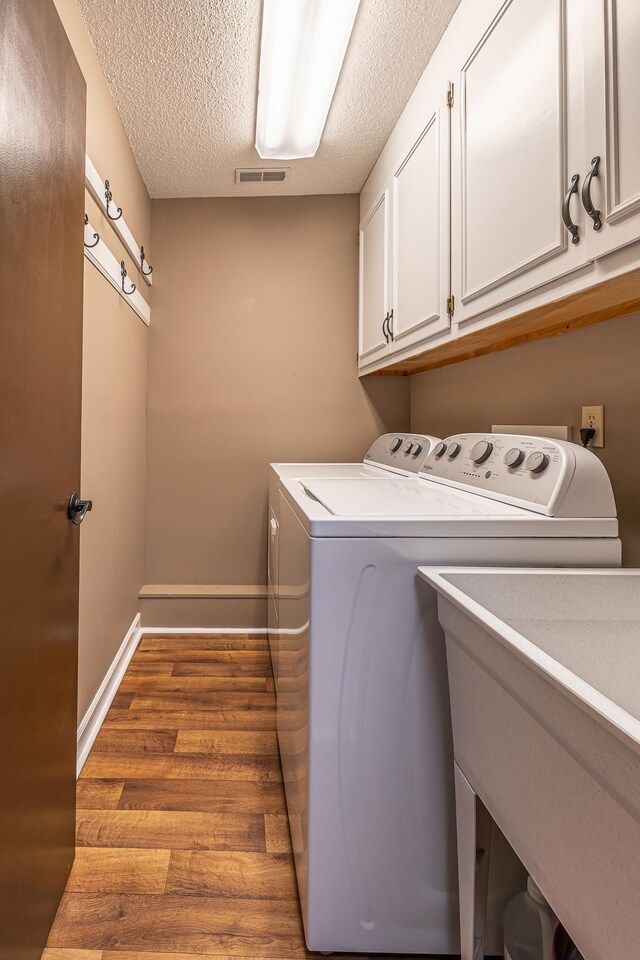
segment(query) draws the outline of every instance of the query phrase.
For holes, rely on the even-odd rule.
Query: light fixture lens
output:
[[[263,159],[293,159],[313,156],[317,152],[353,28],[360,0],[264,0],[256,132],[256,150]]]

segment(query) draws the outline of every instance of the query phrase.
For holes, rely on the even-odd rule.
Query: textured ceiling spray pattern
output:
[[[258,157],[254,145],[261,14],[261,0],[107,0],[77,0],[151,197],[358,193],[460,0],[363,0],[318,155],[314,158],[291,162],[291,175],[283,184],[235,184],[235,168],[270,165]]]

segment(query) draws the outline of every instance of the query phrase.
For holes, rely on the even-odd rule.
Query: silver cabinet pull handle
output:
[[[591,167],[584,180],[582,191],[582,202],[585,210],[593,222],[593,230],[598,231],[602,229],[601,212],[594,207],[591,195],[591,185],[594,177],[599,177],[599,170],[600,156],[595,156],[591,162]]]
[[[562,216],[563,222],[566,228],[572,236],[572,242],[574,245],[580,243],[579,226],[572,221],[570,209],[571,199],[573,195],[578,193],[579,174],[574,174],[571,179],[571,183],[565,194],[562,206]]]

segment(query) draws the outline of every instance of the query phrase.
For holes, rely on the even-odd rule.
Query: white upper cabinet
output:
[[[361,193],[360,370],[367,373],[393,364],[395,373],[420,369],[422,355],[437,347],[446,359],[460,354],[451,342],[471,333],[468,343],[481,333],[483,349],[491,346],[491,334],[483,328],[526,316],[528,335],[545,328],[547,306],[599,286],[600,304],[611,290],[612,304],[622,309],[620,285],[602,285],[640,267],[640,0],[462,0]],[[451,109],[446,106],[447,86],[453,84]],[[494,335],[504,343],[507,336],[504,325]]]
[[[374,362],[387,354],[390,335],[388,328],[390,313],[390,234],[389,191],[385,190],[377,199],[361,223],[359,233],[359,255],[360,259],[359,282],[360,295],[359,302],[359,364]]]
[[[588,178],[584,187],[584,206],[593,212],[586,227],[590,252],[595,258],[636,240],[640,235],[640,0],[585,0],[587,138],[584,164],[585,172],[593,169],[594,175]]]
[[[448,329],[450,324],[447,303],[450,287],[450,265],[449,246],[441,241],[449,234],[450,174],[450,112],[445,102],[445,90],[440,90],[424,127],[410,149],[400,160],[393,175],[392,188],[393,230],[392,315],[390,323],[393,339],[390,352],[394,353]]]
[[[582,16],[578,0],[506,0],[467,53],[459,72],[456,92],[457,106],[453,129],[452,236],[455,320],[458,325],[584,265],[588,257],[584,235],[586,218],[580,202],[579,187],[584,154]],[[576,242],[562,219],[564,202],[566,223],[577,225]],[[567,194],[576,176],[574,192]]]

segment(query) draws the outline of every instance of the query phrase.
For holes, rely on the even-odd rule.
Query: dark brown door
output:
[[[0,0],[0,960],[37,960],[44,946],[74,855],[79,529],[66,518],[68,494],[79,489],[82,337],[85,83],[51,0]]]

